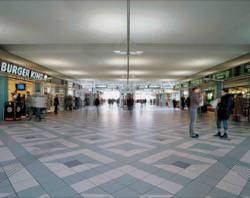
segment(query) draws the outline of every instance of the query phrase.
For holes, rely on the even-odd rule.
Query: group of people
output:
[[[226,139],[228,138],[228,120],[233,111],[233,101],[232,97],[229,93],[228,89],[223,89],[221,93],[221,98],[220,98],[216,108],[216,117],[217,132],[214,136]],[[197,110],[202,102],[202,95],[200,89],[196,87],[194,87],[191,94],[190,95],[190,120],[189,133],[191,138],[199,138],[199,134],[194,132],[196,122],[197,118]],[[223,132],[221,129],[221,125],[223,122]]]
[[[22,94],[22,95],[16,91],[12,94],[13,99],[13,103],[14,102],[21,107],[22,115],[23,116],[27,117],[28,120],[31,120],[33,113],[33,100],[30,92],[28,91],[27,90],[26,94]],[[58,96],[56,95],[54,98],[53,104],[54,106],[54,113],[57,114],[59,109],[60,104]]]
[[[32,100],[31,95],[29,91],[26,92],[26,94],[22,94],[22,95],[16,91],[13,94],[12,92],[13,102],[17,103],[15,104],[19,106],[20,106],[21,114],[26,117],[26,115],[29,120],[30,120],[33,113],[32,110]]]
[[[187,107],[189,110],[190,106],[190,97],[185,98],[183,95],[180,99],[180,106],[181,110],[183,110]],[[173,108],[176,109],[178,104],[178,101],[175,99],[172,100],[173,106]]]
[[[186,106],[189,110],[190,104],[190,97],[185,98],[185,96],[182,96],[180,101],[181,103],[181,109],[184,110]]]

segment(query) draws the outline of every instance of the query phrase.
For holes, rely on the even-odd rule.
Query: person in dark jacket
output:
[[[22,94],[18,93],[16,98],[15,101],[19,103],[21,103],[22,100],[21,95]]]
[[[217,129],[218,133],[214,135],[216,136],[227,139],[228,137],[228,120],[232,112],[232,96],[228,94],[228,89],[223,89],[221,95],[220,101],[217,106]],[[223,122],[224,133],[222,136],[221,129],[221,122]]]
[[[177,107],[177,103],[176,99],[173,99],[172,103],[173,101],[173,108],[176,109]]]
[[[185,102],[188,109],[190,108],[190,97],[187,97]]]
[[[132,95],[130,94],[128,94],[127,99],[127,106],[129,111],[132,112],[134,104],[134,100]]]
[[[184,110],[185,108],[185,104],[186,106],[185,101],[185,97],[183,95],[181,98],[181,109]]]
[[[99,95],[97,95],[95,99],[94,103],[95,107],[96,105],[97,113],[99,113],[100,99]]]
[[[197,110],[200,105],[200,104],[202,101],[202,96],[200,92],[200,89],[196,87],[195,86],[192,90],[192,93],[190,95],[190,122],[189,133],[191,138],[198,138],[199,136],[200,135],[194,132],[194,131],[196,123],[197,117]]]
[[[58,114],[58,112],[59,100],[57,94],[54,99],[54,108],[55,106],[54,113],[57,114]]]

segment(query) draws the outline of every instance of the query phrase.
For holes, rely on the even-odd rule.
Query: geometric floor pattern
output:
[[[197,127],[197,131],[200,135],[199,139],[190,139],[188,135],[189,116],[187,111],[180,111],[155,107],[137,107],[132,113],[122,110],[115,105],[111,107],[102,107],[99,114],[92,107],[87,112],[83,110],[61,113],[57,115],[49,115],[41,122],[32,121],[28,122],[6,122],[0,123],[0,197],[38,197],[42,198],[51,197],[118,198],[134,198],[205,197],[209,198],[216,197],[250,197],[250,126],[246,123],[230,123],[229,128],[230,140],[222,140],[212,136],[215,132],[215,119],[213,113],[204,114],[199,116]]]

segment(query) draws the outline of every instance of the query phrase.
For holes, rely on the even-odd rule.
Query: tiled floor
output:
[[[41,122],[0,123],[0,197],[69,197],[102,198],[121,197],[128,198],[132,197],[151,198],[184,197],[250,197],[250,126],[246,124],[230,124],[230,134],[231,140],[223,140],[212,137],[215,131],[213,114],[204,115],[200,117],[197,129],[201,136],[199,140],[193,140],[188,137],[188,116],[187,112],[176,111],[157,108],[137,108],[132,114],[115,107],[109,108],[103,108],[98,116],[95,109],[63,113],[56,116],[50,115]]]

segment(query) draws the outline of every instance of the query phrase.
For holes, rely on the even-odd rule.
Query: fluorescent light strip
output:
[[[127,55],[127,51],[114,50],[113,53],[120,55]],[[130,51],[130,55],[140,55],[144,53],[143,51]]]

